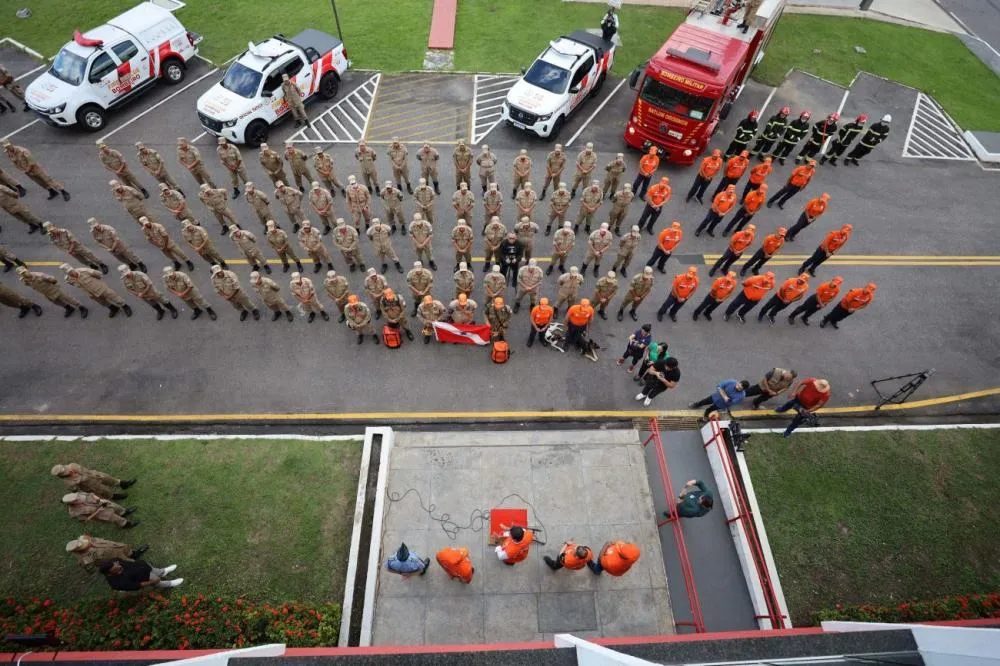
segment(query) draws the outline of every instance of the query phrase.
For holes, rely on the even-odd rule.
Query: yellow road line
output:
[[[607,418],[691,417],[701,415],[701,410],[558,410],[554,411],[444,411],[312,413],[250,413],[166,414],[43,414],[0,414],[0,423],[29,422],[112,422],[135,423],[164,422],[256,422],[279,421],[405,421],[414,420],[431,421],[506,420],[539,420],[572,419],[585,420]],[[1000,395],[1000,387],[914,401],[898,405],[885,405],[881,411],[907,411]],[[873,412],[874,404],[823,408],[819,414],[851,414]],[[733,414],[740,418],[777,418],[773,412],[738,410]]]

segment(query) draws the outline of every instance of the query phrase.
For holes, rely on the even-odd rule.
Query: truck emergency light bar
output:
[[[713,53],[690,47],[685,51],[681,51],[673,47],[666,49],[667,54],[677,58],[704,68],[714,72],[718,72],[720,68],[720,64],[712,61],[711,57]]]

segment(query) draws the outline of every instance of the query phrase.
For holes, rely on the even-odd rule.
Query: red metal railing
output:
[[[717,418],[711,418],[712,437],[705,445],[706,450],[714,444],[717,448],[730,491],[736,506],[737,515],[728,519],[728,523],[739,521],[745,532],[751,548],[751,556],[762,590],[767,611],[767,615],[755,615],[756,619],[769,619],[772,629],[785,629],[787,617],[782,611],[778,601],[760,543],[759,536],[751,513],[748,509],[745,494],[741,485]]]
[[[658,528],[671,523],[677,547],[685,589],[688,599],[692,617],[690,621],[675,621],[675,626],[685,626],[692,627],[697,634],[706,632],[693,574],[682,530],[676,508],[676,497],[671,481],[657,421],[654,417],[650,422],[650,435],[643,443],[644,448],[652,441],[660,475],[665,491],[669,517],[657,522]]]

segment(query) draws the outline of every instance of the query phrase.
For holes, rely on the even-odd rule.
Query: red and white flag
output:
[[[445,322],[433,322],[433,326],[436,340],[443,343],[473,344],[483,346],[490,344],[490,326],[486,324],[457,324]]]

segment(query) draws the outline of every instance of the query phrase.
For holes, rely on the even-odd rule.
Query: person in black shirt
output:
[[[516,282],[516,278],[517,270],[524,253],[524,248],[522,243],[518,241],[515,233],[511,232],[501,244],[498,252],[500,256],[501,264],[501,269],[509,284],[513,286]]]
[[[649,406],[653,398],[668,389],[675,387],[679,381],[681,374],[678,365],[678,361],[672,357],[667,357],[652,364],[644,375],[644,385],[642,390],[635,399],[644,401],[644,406]]]
[[[117,591],[138,591],[146,587],[169,588],[178,586],[183,582],[183,578],[168,580],[163,579],[176,569],[176,565],[171,565],[165,568],[156,568],[141,560],[132,561],[118,558],[100,561],[97,568],[105,577],[110,587]]]

